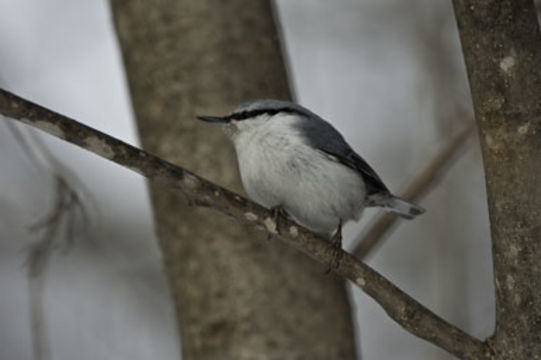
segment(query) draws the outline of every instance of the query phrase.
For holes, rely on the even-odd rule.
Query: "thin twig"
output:
[[[86,207],[92,204],[86,188],[72,172],[60,163],[30,128],[24,128],[11,121],[6,121],[8,133],[16,139],[18,144],[36,168],[42,170],[53,177],[54,183],[52,194],[54,201],[50,212],[40,220],[28,226],[29,231],[39,233],[39,238],[28,247],[26,262],[28,282],[29,310],[33,356],[33,360],[49,360],[51,356],[44,305],[44,296],[46,273],[54,248],[58,244],[63,231],[66,239],[66,249],[73,245],[74,230],[78,214],[81,220],[79,224],[84,226],[85,235],[91,234],[90,219]]]
[[[399,195],[407,201],[415,201],[425,195],[436,185],[443,175],[450,167],[457,156],[464,147],[466,142],[474,132],[475,126],[475,121],[471,118],[465,121],[464,125],[455,133],[448,140],[428,163],[413,179]],[[362,259],[366,258],[377,246],[380,246],[389,234],[399,219],[394,213],[385,212],[379,215],[371,225],[359,235],[357,243],[352,252],[357,258]]]
[[[33,231],[44,230],[39,239],[29,247],[26,263],[28,277],[29,305],[29,309],[34,360],[46,360],[51,359],[49,339],[46,323],[44,304],[45,276],[55,245],[63,228],[67,236],[68,247],[73,241],[73,232],[69,233],[74,227],[76,211],[84,214],[84,207],[77,195],[64,178],[55,175],[55,188],[54,193],[55,202],[50,213],[41,220],[28,227]]]
[[[96,130],[0,89],[0,113],[6,116],[33,126],[137,172],[158,183],[180,190],[190,200],[196,204],[213,208],[242,222],[276,235],[286,243],[302,251],[322,264],[329,264],[333,258],[327,242],[309,231],[286,219],[277,223],[273,219],[273,214],[268,210],[230,191],[212,183],[184,169]],[[481,359],[488,358],[488,347],[482,342],[450,324],[430,311],[371,268],[348,253],[342,252],[342,262],[336,272],[351,281],[380,304],[383,308],[394,320],[411,333],[432,343],[463,359]]]
[[[38,241],[30,247],[27,257],[28,289],[29,297],[29,309],[32,339],[33,357],[34,360],[46,360],[51,359],[49,338],[46,328],[46,321],[43,301],[44,297],[45,279],[45,268],[47,267],[52,251],[53,244],[61,225],[62,215],[66,209],[65,206],[63,186],[58,177],[55,182],[55,203],[51,212],[46,218],[46,221],[42,221],[38,224],[32,226],[32,230],[44,229],[44,233]]]

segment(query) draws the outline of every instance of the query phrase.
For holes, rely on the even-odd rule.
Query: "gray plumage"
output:
[[[224,131],[233,141],[237,154],[242,182],[247,193],[253,200],[270,209],[280,206],[299,223],[316,232],[330,234],[343,223],[359,218],[365,206],[379,206],[396,213],[409,220],[424,212],[422,208],[392,195],[375,171],[350,147],[342,136],[334,127],[317,115],[300,105],[285,101],[265,99],[247,102],[240,105],[229,115],[222,117],[200,116],[201,120],[222,124]]]

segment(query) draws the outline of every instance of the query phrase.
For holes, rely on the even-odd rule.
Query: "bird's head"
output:
[[[224,132],[233,140],[239,135],[258,128],[262,126],[272,119],[277,113],[287,113],[300,112],[296,107],[300,107],[290,102],[270,99],[259,99],[243,103],[236,107],[229,115],[223,116],[197,116],[198,119],[221,126]]]

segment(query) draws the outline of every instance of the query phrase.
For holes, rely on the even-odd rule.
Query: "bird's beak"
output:
[[[224,124],[229,123],[230,120],[228,118],[224,117],[206,116],[197,116],[197,119],[207,122],[212,123],[220,124]]]

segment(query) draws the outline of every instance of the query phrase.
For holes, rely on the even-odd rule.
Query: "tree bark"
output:
[[[262,236],[208,210],[185,206],[184,200],[152,184],[151,189],[159,238],[165,261],[165,266],[174,296],[182,338],[183,359],[355,359],[355,351],[352,318],[344,282],[334,276],[324,276],[325,268],[283,244],[264,240],[250,241],[249,237]],[[240,187],[233,149],[219,130],[195,120],[195,114],[223,114],[242,101],[259,97],[289,98],[288,84],[268,0],[249,1],[189,0],[129,1],[112,0],[113,13],[126,67],[135,112],[144,148],[238,191]]]
[[[468,72],[482,148],[485,167],[492,236],[497,310],[495,333],[489,341],[497,359],[541,359],[541,209],[541,107],[541,37],[532,0],[453,0]]]
[[[187,199],[195,204],[213,209],[257,230],[261,230],[308,255],[321,264],[328,264],[335,259],[335,254],[329,251],[328,241],[303,228],[288,218],[275,223],[273,212],[235,193],[209,181],[185,169],[164,160],[146,151],[134,147],[104,133],[84,125],[79,122],[0,89],[0,114],[26,124],[118,164],[144,176],[157,185],[173,189],[183,194]],[[463,359],[492,359],[490,349],[486,344],[469,335],[442,319],[401,290],[387,279],[349,253],[340,249],[341,265],[335,271],[375,300],[387,314],[407,331],[438,346]]]

